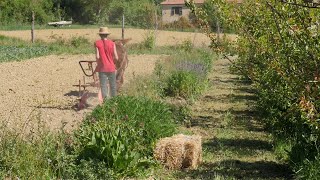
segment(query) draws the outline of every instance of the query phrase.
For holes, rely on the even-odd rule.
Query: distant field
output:
[[[97,34],[99,28],[92,28],[88,29],[43,29],[35,31],[35,38],[46,42],[50,42],[55,41],[58,37],[66,40],[74,37],[81,36],[93,42],[100,37]],[[198,47],[204,45],[206,46],[210,44],[210,41],[208,37],[201,33],[189,32],[164,31],[163,31],[157,31],[156,45],[160,46],[181,44],[183,41],[188,40],[192,41],[194,45]],[[138,29],[133,29],[129,28],[125,30],[125,38],[132,38],[132,42],[131,40],[130,43],[139,43],[143,41],[149,33],[154,33],[150,30]],[[0,31],[0,35],[3,35],[11,37],[16,37],[27,41],[31,41],[31,34],[30,30],[20,30],[16,31]],[[121,28],[110,28],[111,33],[110,38],[117,39],[121,38],[121,34],[122,32]],[[233,39],[236,35],[228,35]]]

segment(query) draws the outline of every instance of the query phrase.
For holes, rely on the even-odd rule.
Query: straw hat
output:
[[[107,27],[100,27],[98,35],[99,34],[106,34],[106,35],[110,34],[110,33]]]

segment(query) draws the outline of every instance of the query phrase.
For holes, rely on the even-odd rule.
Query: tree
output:
[[[303,167],[306,162],[311,162],[308,164],[313,164],[315,169],[319,169],[320,159],[319,145],[320,137],[320,84],[320,72],[319,68],[320,64],[320,34],[319,29],[320,7],[318,3],[314,1],[310,1],[298,0],[289,2],[284,0],[276,1],[261,0],[245,1],[242,4],[232,3],[220,0],[211,0],[215,5],[218,11],[225,23],[224,25],[234,29],[238,37],[236,41],[230,41],[228,46],[219,43],[215,35],[211,30],[209,20],[212,16],[206,9],[198,8],[191,2],[187,4],[195,13],[198,18],[202,28],[211,39],[214,49],[224,54],[227,59],[231,48],[239,56],[233,63],[237,68],[241,74],[251,79],[254,86],[257,90],[258,99],[257,106],[260,111],[264,114],[265,123],[270,127],[276,140],[280,139],[284,142],[290,143],[291,150],[289,156],[293,168],[301,174],[305,172],[303,179],[316,179],[320,174],[311,174],[307,172],[309,168]]]
[[[31,15],[32,11],[34,11],[36,15],[36,19],[37,23],[45,23],[53,17],[52,10],[52,1],[48,0],[2,0],[0,3],[0,18],[1,16],[0,23],[3,24],[10,24],[15,23],[15,24],[19,23],[23,24],[24,23],[30,22]]]

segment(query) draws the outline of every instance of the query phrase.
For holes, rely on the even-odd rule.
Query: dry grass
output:
[[[50,42],[54,41],[58,38],[62,39],[67,40],[73,37],[77,37],[81,36],[93,42],[98,38],[98,28],[96,29],[58,29],[36,30],[35,33],[35,38],[46,42]],[[200,47],[204,45],[209,45],[210,41],[208,37],[201,33],[187,32],[163,31],[158,30],[156,36],[156,45],[161,46],[181,44],[184,40],[190,40],[196,46]],[[149,34],[153,32],[149,30],[137,29],[129,29],[131,28],[125,30],[125,38],[133,38],[129,43],[141,43],[145,38]],[[29,30],[23,30],[19,31],[0,31],[0,35],[3,35],[11,37],[16,37],[28,41],[31,39],[31,34]],[[111,35],[109,36],[113,39],[120,39],[122,30],[119,28],[110,28]],[[229,38],[234,39],[236,35],[228,35]]]

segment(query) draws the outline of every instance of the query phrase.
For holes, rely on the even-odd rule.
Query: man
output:
[[[111,93],[110,93],[112,98],[113,97],[117,95],[116,79],[116,69],[115,62],[114,60],[118,61],[118,56],[115,43],[107,38],[110,33],[107,27],[101,27],[99,30],[99,35],[101,39],[96,41],[95,43],[96,55],[97,66],[95,70],[95,72],[99,72],[99,77],[102,96],[103,99],[106,99],[108,96],[108,88],[107,84],[109,84]]]

